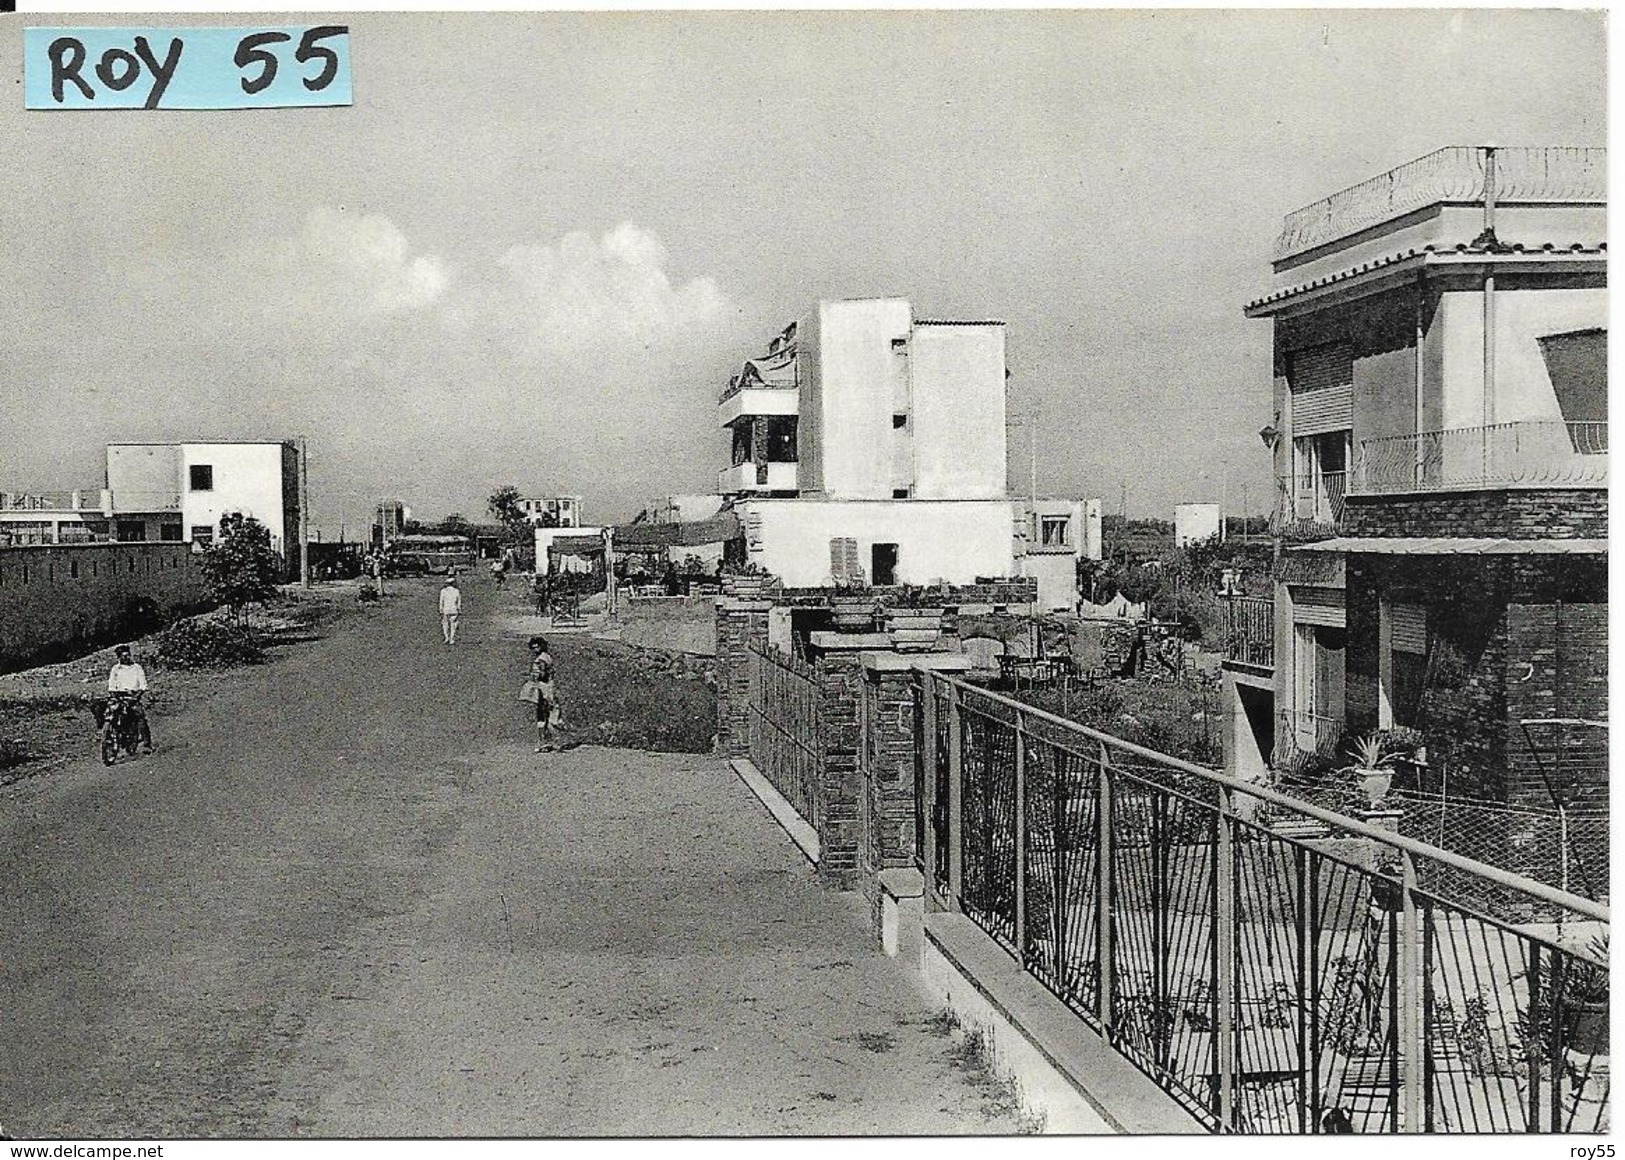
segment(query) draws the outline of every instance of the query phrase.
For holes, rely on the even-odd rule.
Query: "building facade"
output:
[[[298,571],[300,515],[300,462],[297,442],[138,443],[107,446],[107,485],[113,539],[122,542],[183,541],[205,546],[214,541],[222,516],[235,512],[254,518],[269,529],[273,549],[286,560],[290,576]]]
[[[1289,214],[1274,250],[1274,288],[1245,312],[1272,322],[1274,422],[1265,430],[1279,482],[1275,597],[1266,614],[1239,621],[1242,640],[1226,665],[1228,767],[1241,774],[1343,746],[1345,737],[1401,727],[1418,731],[1426,742],[1426,776],[1460,796],[1513,804],[1571,807],[1606,794],[1606,762],[1578,751],[1606,743],[1606,721],[1607,339],[1605,150],[1573,148],[1447,148]],[[1579,780],[1550,775],[1566,758]]]
[[[1101,500],[1037,499],[1016,500],[1015,549],[1018,575],[1037,580],[1037,612],[1076,612],[1080,595],[1078,580],[1079,562],[1085,559],[1099,561],[1102,557]]]
[[[719,492],[729,497],[744,526],[746,559],[796,587],[862,580],[872,584],[972,583],[979,576],[1012,575],[1015,510],[1006,494],[1004,324],[916,320],[906,299],[821,301],[813,312],[776,335],[764,356],[747,361],[718,401],[721,426],[730,433],[731,465],[719,472]]]

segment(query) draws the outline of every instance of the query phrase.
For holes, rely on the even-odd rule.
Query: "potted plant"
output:
[[[1586,941],[1584,958],[1577,956],[1567,961],[1561,1003],[1565,1046],[1570,1050],[1590,1054],[1606,1054],[1608,1050],[1609,1026],[1609,932],[1605,929],[1592,934]]]
[[[1382,805],[1391,787],[1395,760],[1400,755],[1381,732],[1375,732],[1355,739],[1349,743],[1348,754],[1352,762],[1338,771],[1356,778],[1367,796],[1370,807],[1376,809]]]

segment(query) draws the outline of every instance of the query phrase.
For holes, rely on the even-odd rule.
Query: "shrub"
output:
[[[257,637],[244,626],[222,620],[194,619],[179,622],[163,632],[158,639],[157,659],[163,667],[181,670],[196,669],[217,669],[257,663],[264,659],[264,650]]]

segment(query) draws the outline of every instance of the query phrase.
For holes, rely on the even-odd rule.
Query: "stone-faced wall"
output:
[[[1344,535],[1359,537],[1436,537],[1538,539],[1607,537],[1607,490],[1575,488],[1476,490],[1395,495],[1351,495],[1346,499]]]
[[[1351,733],[1375,729],[1378,718],[1378,594],[1427,608],[1429,653],[1417,724],[1427,737],[1433,778],[1445,777],[1454,796],[1538,804],[1515,752],[1523,746],[1518,721],[1534,716],[1606,717],[1606,559],[1601,556],[1398,556],[1350,554],[1347,570],[1346,718]],[[1563,617],[1564,633],[1553,644],[1557,617]],[[1542,789],[1538,801],[1550,808],[1550,798]]]
[[[157,622],[199,609],[208,603],[209,586],[189,543],[110,543],[21,547],[0,550],[0,670],[14,669],[150,630]]]

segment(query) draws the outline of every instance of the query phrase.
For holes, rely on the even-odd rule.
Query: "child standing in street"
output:
[[[540,753],[553,749],[555,740],[551,720],[556,704],[554,680],[554,664],[544,637],[533,635],[528,642],[530,657],[527,681],[521,693],[521,699],[534,702],[537,733],[536,753]]]

